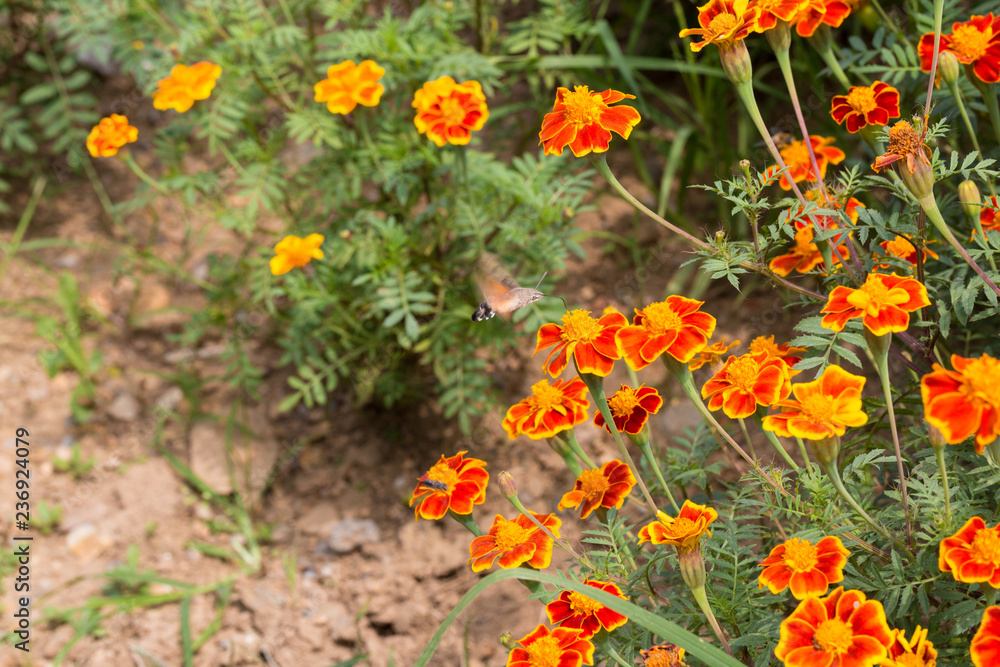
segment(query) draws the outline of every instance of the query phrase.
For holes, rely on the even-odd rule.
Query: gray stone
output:
[[[380,532],[375,522],[370,519],[345,519],[334,525],[331,531],[328,543],[331,550],[337,553],[348,553],[365,544],[375,542],[380,539]]]

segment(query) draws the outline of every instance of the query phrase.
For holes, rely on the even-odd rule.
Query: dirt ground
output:
[[[90,306],[108,320],[85,330],[85,344],[104,353],[94,417],[82,426],[70,420],[69,402],[78,377],[67,371],[49,379],[38,358],[49,346],[26,319],[0,320],[0,487],[6,500],[4,516],[12,519],[16,428],[28,429],[33,510],[42,500],[63,507],[62,520],[49,536],[31,529],[32,630],[29,654],[0,645],[0,665],[50,665],[65,651],[63,665],[181,665],[181,604],[174,602],[115,613],[67,649],[76,632],[71,624],[41,624],[44,609],[65,610],[87,604],[108,584],[102,574],[129,564],[129,549],[136,550],[137,567],[177,583],[155,582],[148,592],[165,596],[187,584],[207,587],[232,576],[234,584],[218,630],[196,653],[194,665],[265,665],[324,667],[365,654],[362,665],[411,665],[445,616],[479,579],[466,564],[471,535],[453,522],[415,522],[407,501],[417,479],[441,456],[462,450],[487,461],[492,476],[505,469],[516,477],[522,501],[534,511],[552,512],[573,481],[561,460],[542,442],[506,439],[498,413],[485,419],[468,438],[427,404],[392,413],[351,406],[345,395],[334,395],[326,408],[277,413],[287,387],[277,351],[249,336],[255,363],[267,369],[260,408],[238,416],[250,427],[228,443],[223,421],[235,397],[221,386],[199,399],[199,412],[217,417],[185,428],[170,420],[159,441],[219,494],[231,493],[234,479],[248,500],[255,523],[272,527],[258,570],[247,574],[236,562],[213,557],[192,546],[196,542],[230,548],[234,535],[210,529],[225,513],[187,484],[154,445],[158,409],[190,415],[192,408],[173,374],[179,362],[193,363],[203,376],[220,371],[219,344],[190,349],[167,339],[202,301],[198,292],[165,279],[115,279],[112,237],[90,185],[84,181],[58,184],[40,205],[26,239],[53,237],[79,242],[75,247],[47,249],[15,258],[0,292],[8,300],[51,297],[60,271],[72,272]],[[661,299],[669,278],[687,256],[650,221],[641,221],[640,242],[652,251],[645,266],[636,267],[595,239],[584,242],[588,259],[574,262],[556,288],[571,304],[598,311],[611,304],[628,313],[640,302]],[[446,634],[433,665],[504,665],[507,653],[497,640],[505,630],[520,638],[544,619],[543,607],[516,582],[504,582],[482,595]],[[708,291],[721,334],[748,342],[786,319],[777,297],[752,295],[734,309],[735,292],[726,284],[714,284]],[[210,253],[236,248],[242,242],[224,230],[214,229],[193,246],[178,225],[159,227],[151,252],[198,275]],[[633,231],[633,210],[619,199],[603,194],[575,221],[583,230]],[[542,374],[526,340],[519,356],[500,363],[510,403],[521,399]],[[661,377],[646,374],[647,385],[659,383],[669,405],[654,419],[660,443],[693,423],[694,416]],[[114,199],[128,199],[136,183],[122,163],[104,159],[98,169]],[[193,637],[211,624],[218,598],[209,591],[194,598],[189,609]],[[585,425],[579,429],[581,445],[599,462],[616,456],[612,440]],[[485,528],[495,514],[514,513],[492,484],[475,515]],[[78,478],[57,470],[52,460],[70,458],[74,445],[96,465]],[[11,575],[3,583],[4,632],[12,628],[7,612],[16,608]],[[580,535],[578,518],[563,512],[563,534],[575,543]],[[152,223],[143,212],[126,219],[138,236],[149,233]],[[180,214],[173,203],[160,199],[155,210],[166,221]],[[6,520],[0,531],[7,545],[18,531]],[[0,231],[9,242],[16,220],[6,219]],[[645,295],[636,294],[637,277],[645,283]],[[96,603],[93,608],[108,615],[113,610]],[[496,318],[484,326],[508,326]],[[608,387],[626,377],[609,377]],[[16,212],[26,196],[12,202]]]

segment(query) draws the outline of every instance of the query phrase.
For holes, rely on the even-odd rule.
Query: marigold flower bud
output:
[[[507,631],[502,634],[499,639],[500,644],[510,651],[517,647],[517,642],[514,638],[511,632]]]
[[[517,496],[517,486],[514,478],[508,471],[503,471],[498,474],[497,479],[498,484],[500,487],[502,495],[509,500]]]
[[[830,463],[834,463],[838,457],[841,444],[839,436],[834,435],[826,438],[808,441],[813,454],[818,462],[824,466]]]
[[[645,447],[649,442],[650,438],[648,424],[644,424],[641,430],[635,434],[625,432],[630,441],[640,447]]]
[[[905,165],[898,169],[898,172],[902,181],[918,201],[928,198],[933,198],[934,173],[931,165],[917,158],[914,162],[914,167],[911,173]]]
[[[968,180],[964,180],[958,187],[958,197],[964,212],[971,222],[979,219],[982,209],[981,205],[982,201],[980,192],[975,182]]]
[[[930,444],[936,449],[939,449],[947,445],[947,441],[943,433],[935,426],[928,423],[928,432]]]
[[[722,67],[732,82],[736,85],[747,83],[751,80],[753,71],[751,62],[747,48],[742,39],[728,45],[718,44]]]
[[[774,52],[787,51],[790,49],[791,37],[790,24],[786,21],[779,19],[776,23],[774,28],[765,32],[765,35],[769,44]]]
[[[943,81],[950,86],[956,83],[960,72],[959,67],[959,63],[955,54],[950,51],[944,50],[939,53],[937,67]]]
[[[687,550],[678,549],[678,557],[679,567],[683,578],[686,584],[692,589],[704,588],[706,580],[706,575],[704,559],[700,546],[698,548]]]

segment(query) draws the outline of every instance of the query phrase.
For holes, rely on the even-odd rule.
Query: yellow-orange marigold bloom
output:
[[[588,401],[586,397],[587,387],[578,377],[570,380],[558,380],[551,384],[546,379],[532,385],[532,395],[514,405],[508,410],[502,425],[512,440],[522,434],[536,440],[551,437],[557,433],[569,429],[587,419]]]
[[[662,400],[655,388],[641,386],[635,390],[623,384],[620,389],[607,399],[616,430],[632,435],[640,433],[647,422],[649,414],[656,414],[662,406]],[[611,433],[610,429],[606,423],[602,414],[599,412],[595,414],[594,425]]]
[[[1000,588],[1000,524],[991,528],[987,527],[983,519],[979,517],[971,517],[962,528],[953,535],[942,540],[939,546],[939,569],[943,572],[949,572],[958,581],[965,583],[987,583],[994,588]]]
[[[841,0],[809,0],[798,14],[792,18],[791,23],[795,26],[797,34],[802,37],[812,37],[816,30],[822,23],[834,27],[839,27],[843,21],[850,13],[851,9],[850,5]]]
[[[415,520],[420,518],[435,520],[443,518],[449,510],[462,515],[472,514],[473,506],[484,502],[489,476],[485,470],[486,462],[475,458],[465,458],[466,449],[447,459],[443,454],[440,460],[421,478],[413,492],[409,505],[414,508]]]
[[[709,345],[700,351],[689,363],[689,370],[693,372],[706,365],[712,367],[716,364],[721,362],[722,356],[739,345],[741,341],[737,340],[727,344],[725,336],[721,341]]]
[[[908,173],[913,174],[917,168],[919,162],[926,167],[930,168],[930,150],[924,142],[925,131],[919,135],[909,121],[901,120],[894,124],[889,131],[889,142],[885,153],[877,158],[871,166],[875,173],[899,160],[905,160]]]
[[[770,270],[776,274],[784,277],[795,271],[802,273],[807,273],[819,266],[825,266],[823,256],[817,244],[813,242],[814,234],[812,227],[808,226],[795,230],[795,245],[791,246],[785,254],[774,257],[769,263]],[[838,264],[841,258],[838,253],[834,257]]]
[[[804,181],[810,182],[819,180],[813,169],[807,146],[803,140],[797,140],[788,143],[780,148],[779,152],[786,166],[786,171],[782,173],[779,185],[783,190],[791,190],[791,181],[798,183]],[[821,176],[825,177],[827,169],[829,164],[837,165],[845,159],[845,153],[832,145],[835,137],[823,137],[816,134],[809,137]]]
[[[127,117],[119,114],[113,114],[108,117],[102,118],[98,124],[93,127],[86,141],[86,145],[92,157],[110,157],[117,154],[118,149],[137,140],[138,129],[129,125]]]
[[[754,30],[757,18],[757,10],[755,5],[747,0],[712,0],[699,8],[698,21],[700,27],[681,30],[679,37],[697,36],[701,41],[693,40],[690,45],[692,52],[698,52],[711,43],[723,47],[745,38]]]
[[[546,605],[546,613],[550,622],[561,628],[580,629],[580,638],[589,639],[602,629],[611,631],[627,623],[627,617],[577,592],[565,590],[556,599]],[[596,588],[623,599],[628,600],[614,583],[585,579],[583,584]]]
[[[581,667],[581,665],[592,665],[595,647],[589,640],[581,637],[581,630],[558,627],[550,630],[542,623],[537,628],[517,642],[521,645],[513,649],[508,656],[507,667]]]
[[[443,76],[434,81],[425,83],[421,89],[416,91],[412,105],[416,110],[414,122],[419,133],[424,134],[438,146],[443,146],[447,143],[455,145],[467,145],[471,139],[471,132],[480,130],[484,125],[489,115],[483,91],[479,82],[472,80],[458,84],[449,76]]]
[[[930,305],[925,286],[914,278],[899,276],[894,273],[889,275],[870,273],[861,288],[855,289],[844,286],[835,287],[821,312],[825,313],[821,325],[839,333],[850,319],[863,318],[863,325],[876,336],[905,331],[909,323],[909,313]]]
[[[786,411],[776,415],[765,416],[762,427],[784,437],[796,437],[811,440],[821,440],[834,436],[843,436],[848,426],[855,427],[865,424],[868,419],[862,408],[861,394],[866,378],[852,374],[835,365],[829,365],[819,379],[805,383],[792,384],[792,392],[796,399],[787,399],[778,403]]]
[[[562,326],[551,323],[545,324],[538,330],[536,347],[533,355],[546,348],[556,345],[545,360],[544,368],[553,377],[560,375],[568,364],[569,356],[574,358],[578,371],[606,377],[614,367],[614,361],[621,358],[615,340],[616,331],[628,324],[627,318],[616,311],[608,313],[596,320],[589,311],[578,309],[566,313],[562,318]]]
[[[672,294],[664,301],[651,304],[643,309],[636,309],[632,325],[623,327],[616,333],[616,341],[622,356],[634,371],[644,368],[665,352],[681,363],[687,363],[705,347],[716,326],[716,320],[712,315],[698,311],[704,302]]]
[[[914,266],[917,262],[917,250],[916,246],[908,237],[900,235],[896,235],[892,241],[884,241],[879,244],[885,252],[886,256],[892,256],[905,260]],[[933,259],[938,259],[938,255],[924,246],[922,249],[922,261],[926,262],[929,257]],[[888,264],[881,264],[879,268],[889,268]]]
[[[837,95],[832,98],[831,116],[839,124],[846,124],[847,131],[854,134],[868,125],[884,126],[892,119],[900,116],[898,90],[890,85],[877,80],[870,86],[852,86],[847,95]]]
[[[975,667],[992,667],[1000,663],[1000,606],[991,606],[984,611],[982,622],[973,639],[970,646],[970,653]]]
[[[488,534],[474,538],[470,546],[470,557],[469,562],[473,571],[478,572],[492,567],[495,561],[504,569],[517,567],[526,562],[535,569],[544,569],[550,564],[553,545],[553,540],[528,518],[519,513],[512,522],[497,514]],[[556,537],[560,537],[561,520],[553,514],[540,515],[532,512],[532,515]]]
[[[336,114],[350,114],[358,104],[369,107],[377,106],[384,91],[384,86],[377,81],[385,74],[385,69],[379,66],[373,60],[364,60],[358,66],[351,60],[346,60],[336,65],[328,67],[327,78],[315,84],[315,102],[326,102],[329,112]]]
[[[573,508],[581,506],[581,518],[585,519],[598,507],[619,509],[637,482],[628,466],[619,460],[613,460],[606,463],[599,469],[584,470],[578,477],[572,490],[564,495],[557,506],[560,511],[568,507]]]
[[[814,545],[808,539],[792,538],[775,547],[760,565],[765,568],[758,578],[759,589],[768,588],[772,594],[777,594],[788,588],[796,599],[802,600],[810,596],[820,596],[826,593],[830,584],[837,583],[844,579],[843,569],[850,554],[837,536],[827,536]]]
[[[637,110],[627,105],[612,107],[608,106],[626,99],[635,99],[635,96],[612,90],[593,92],[586,86],[575,86],[573,92],[563,87],[558,88],[552,112],[545,115],[539,135],[544,154],[561,155],[565,147],[569,147],[575,156],[579,157],[589,154],[607,152],[612,137],[611,132],[615,132],[627,141],[632,130],[642,120]]]
[[[756,4],[758,15],[755,28],[756,32],[764,32],[774,28],[779,20],[789,22],[800,12],[808,0],[758,0]]]
[[[684,662],[685,653],[684,649],[672,644],[664,644],[650,647],[648,650],[641,650],[640,653],[643,660],[643,667],[688,667]]]
[[[782,359],[789,368],[793,368],[802,358],[799,354],[806,351],[808,348],[802,347],[792,346],[787,342],[777,346],[774,341],[774,335],[766,337],[760,336],[754,339],[751,344],[749,350],[752,355],[761,352],[766,352],[769,356]]]
[[[179,63],[173,67],[169,76],[158,82],[158,89],[154,94],[154,107],[159,110],[173,109],[181,113],[188,111],[196,100],[207,99],[216,85],[216,81],[221,74],[221,67],[212,63],[203,61],[189,67]]]
[[[767,352],[729,357],[721,369],[702,386],[702,397],[708,400],[708,409],[715,411],[722,409],[727,416],[733,419],[745,418],[755,413],[758,405],[769,406],[788,397],[791,391],[789,368],[783,360],[769,356]]]
[[[320,247],[324,240],[324,236],[314,232],[304,239],[290,234],[274,246],[275,256],[270,261],[270,268],[273,275],[283,275],[292,269],[305,266],[313,259],[322,259],[324,255]]]
[[[880,602],[866,599],[864,593],[854,590],[845,591],[843,587],[839,587],[824,599],[814,596],[806,597],[780,626],[780,638],[774,654],[788,667],[873,667],[887,656],[887,647],[892,639],[892,633],[886,621],[884,608]]]
[[[995,83],[1000,79],[1000,15],[991,13],[984,16],[972,16],[969,21],[953,23],[952,34],[941,34],[939,47],[939,51],[951,51],[960,63],[971,65],[974,73],[982,82]],[[929,72],[933,55],[934,33],[926,33],[921,38],[918,48],[922,71]]]
[[[928,630],[922,629],[918,624],[909,641],[905,636],[905,631],[898,629],[893,630],[893,638],[888,647],[888,657],[881,663],[881,667],[936,667],[937,652],[932,643],[927,640]]]
[[[952,372],[937,364],[933,364],[933,370],[921,379],[921,393],[927,422],[939,429],[948,444],[958,444],[974,434],[976,451],[981,454],[985,446],[993,442],[1000,433],[1000,362],[984,353],[979,359],[951,355]]]
[[[658,521],[648,524],[639,531],[639,544],[650,542],[655,545],[666,544],[675,546],[679,552],[689,552],[698,549],[700,540],[703,535],[710,537],[711,533],[707,527],[718,518],[718,513],[712,508],[686,500],[676,518],[670,517],[662,512],[657,513]]]
[[[983,206],[980,210],[979,217],[980,223],[984,231],[993,231],[1000,232],[1000,203],[997,196],[987,196]],[[976,233],[975,229],[972,230],[972,238],[974,238]]]

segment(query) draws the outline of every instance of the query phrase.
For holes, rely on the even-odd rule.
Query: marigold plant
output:
[[[546,605],[546,613],[550,622],[561,628],[580,629],[580,638],[589,639],[601,630],[610,631],[622,626],[628,621],[626,617],[583,595],[574,591],[562,591],[559,597]],[[584,584],[604,591],[626,600],[618,586],[611,582],[604,582],[584,579]]]
[[[772,594],[777,594],[788,588],[796,599],[801,600],[811,596],[820,596],[827,593],[829,585],[844,580],[843,569],[850,553],[837,536],[827,536],[815,544],[800,538],[791,538],[774,548],[768,556],[760,565],[764,568],[758,579],[758,586],[762,589],[766,586]]]
[[[545,115],[539,135],[539,145],[543,146],[545,154],[560,155],[567,145],[575,156],[579,157],[592,153],[601,153],[608,150],[613,131],[627,141],[633,129],[641,119],[639,113],[629,105],[609,106],[625,99],[634,99],[635,96],[612,90],[597,93],[584,86],[577,85],[572,92],[566,88],[558,88],[552,112]]]
[[[384,91],[384,86],[377,81],[385,74],[385,69],[379,66],[373,60],[366,60],[357,65],[351,60],[346,60],[336,65],[328,67],[327,78],[314,85],[316,102],[325,102],[329,111],[336,114],[350,114],[358,104],[369,107],[377,106]]]
[[[425,135],[439,147],[446,144],[467,145],[471,140],[472,132],[482,129],[489,117],[485,95],[479,82],[474,80],[458,83],[451,76],[443,76],[433,81],[425,83],[422,88],[415,93],[412,105],[416,112],[414,120],[418,132]]]
[[[585,470],[577,478],[573,490],[563,495],[558,505],[558,510],[580,507],[581,519],[585,519],[595,510],[601,507],[619,509],[622,505],[635,485],[636,481],[629,467],[619,460],[612,460],[602,465],[599,469]]]
[[[212,63],[203,61],[189,67],[182,64],[177,64],[172,68],[169,76],[161,80],[157,84],[158,88],[153,97],[153,104],[156,109],[162,110],[173,109],[181,114],[191,109],[195,101],[207,99],[216,85],[217,79],[221,76],[222,70],[220,66]]]

